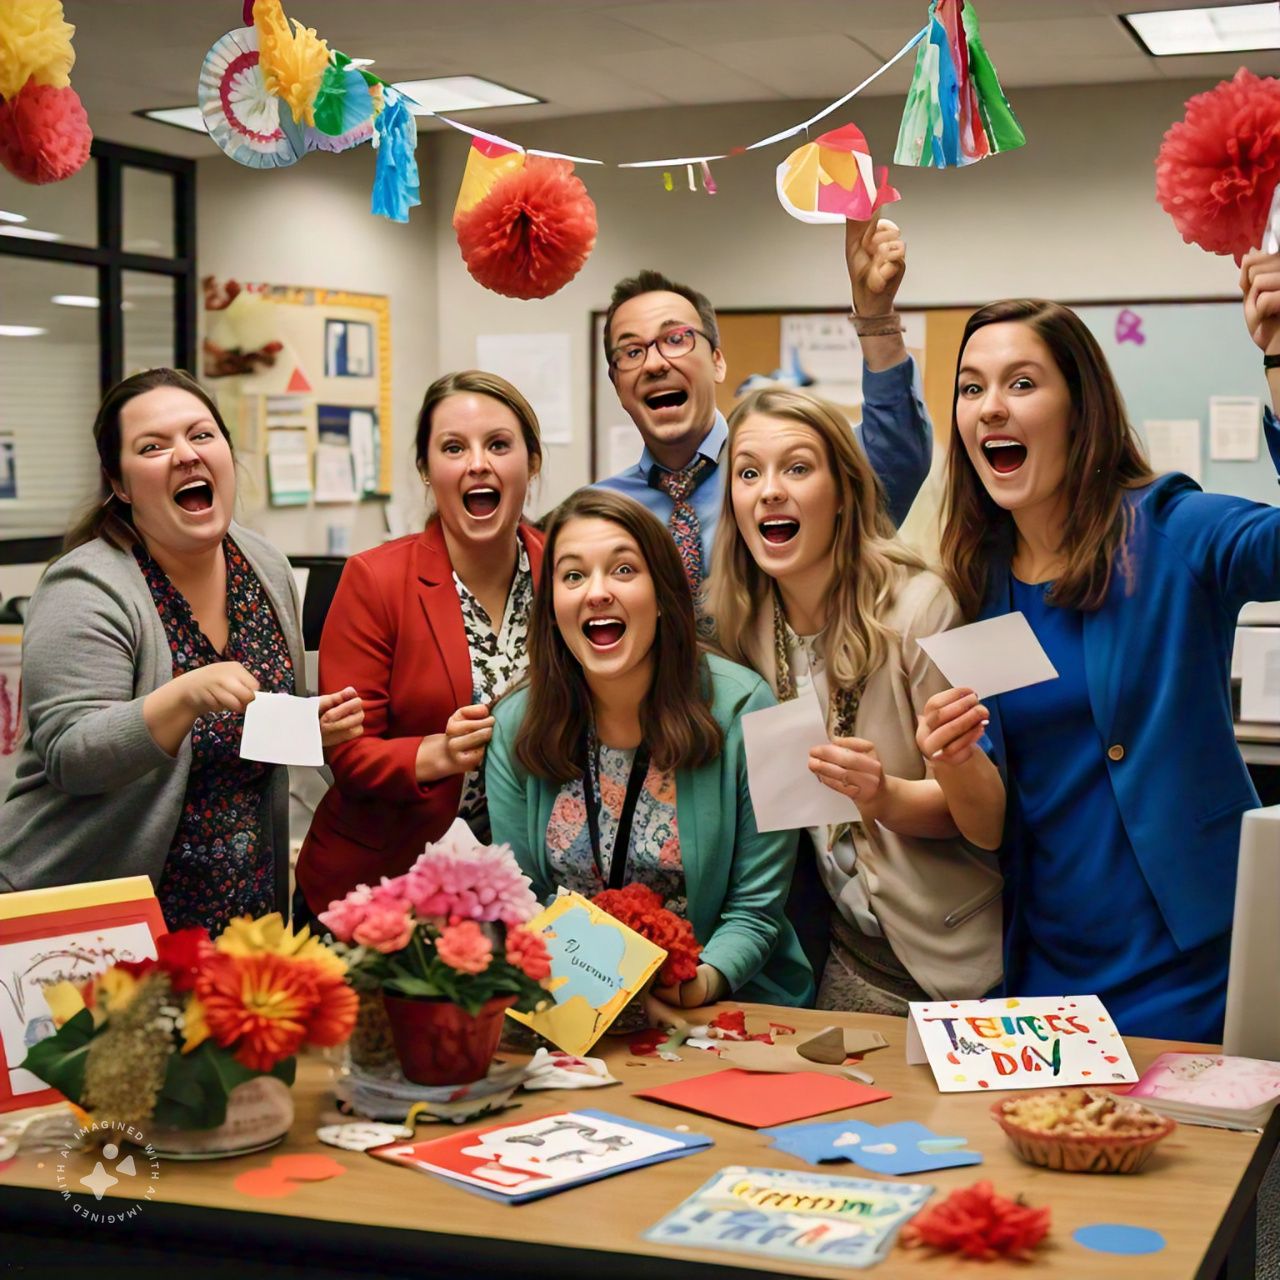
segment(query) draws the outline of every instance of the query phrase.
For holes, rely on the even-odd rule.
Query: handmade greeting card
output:
[[[774,1147],[813,1164],[848,1161],[875,1173],[899,1176],[982,1163],[981,1153],[967,1149],[968,1141],[965,1137],[940,1135],[916,1121],[904,1121],[880,1126],[849,1120],[787,1126],[760,1131],[770,1138]]]
[[[1147,1069],[1128,1096],[1176,1120],[1219,1127],[1245,1130],[1262,1128],[1280,1101],[1280,1063],[1219,1054],[1166,1053],[1158,1057]]]
[[[119,962],[156,958],[155,939],[167,931],[149,878],[129,877],[80,885],[62,886],[0,895],[0,1111],[44,1105],[63,1096],[20,1066],[32,1046],[55,1031],[53,1016],[44,995],[44,986],[64,980],[79,984]]]
[[[713,1143],[709,1137],[651,1127],[604,1112],[590,1110],[552,1114],[521,1122],[468,1131],[425,1142],[397,1144],[378,1148],[371,1153],[381,1159],[432,1173],[482,1195],[508,1203],[520,1203],[641,1166],[678,1158]]]
[[[1134,1082],[1138,1077],[1120,1034],[1097,996],[998,998],[949,1002],[911,1003],[908,1022],[907,1062],[929,1062],[940,1092],[1023,1089],[1076,1084],[1104,1085]]]
[[[787,1171],[733,1166],[720,1171],[674,1211],[643,1234],[645,1239],[658,1243],[755,1254],[786,1261],[846,1268],[871,1266],[886,1257],[901,1226],[919,1211],[934,1189],[920,1184],[879,1182],[800,1171]]]
[[[563,894],[525,926],[542,934],[550,955],[552,976],[551,993],[556,1003],[531,1015],[508,1010],[507,1016],[524,1023],[569,1054],[585,1055],[635,994],[640,991],[666,958],[666,952],[576,893]]]

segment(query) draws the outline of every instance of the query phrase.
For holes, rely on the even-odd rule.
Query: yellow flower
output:
[[[194,993],[188,996],[183,1013],[183,1042],[181,1053],[188,1054],[209,1038],[210,1032],[205,1016],[204,1005]]]
[[[64,980],[56,983],[47,985],[44,989],[45,998],[56,1027],[60,1027],[86,1007],[83,997],[79,989],[69,981]]]
[[[339,979],[346,973],[346,964],[317,938],[313,937],[306,926],[296,933],[285,926],[280,913],[272,913],[255,920],[247,916],[232,920],[214,943],[216,950],[227,955],[245,957],[263,954],[273,954],[287,960],[304,960],[313,962],[325,973]]]
[[[118,1013],[127,1008],[136,995],[140,984],[138,979],[116,965],[95,979],[94,987],[94,999],[95,1021],[99,1021],[99,1012],[105,1018]]]

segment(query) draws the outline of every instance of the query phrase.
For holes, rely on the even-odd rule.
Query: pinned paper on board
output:
[[[303,697],[259,691],[246,708],[240,750],[240,758],[275,764],[322,767],[324,763],[322,737],[319,720],[319,697]]]
[[[855,802],[823,784],[808,768],[809,750],[829,741],[821,706],[815,693],[810,689],[783,703],[742,715],[741,721],[748,768],[748,785],[759,832],[810,828],[856,821],[860,815]]]
[[[982,699],[1057,678],[1058,673],[1024,615],[1015,611],[919,639],[919,645],[955,688],[971,688]]]
[[[635,994],[640,991],[666,958],[666,952],[577,893],[564,893],[525,926],[541,935],[548,948],[551,966],[550,991],[555,1003],[533,1014],[508,1010],[506,1015],[526,1025],[569,1054],[585,1055]]]
[[[910,1003],[906,1052],[908,1064],[929,1063],[940,1092],[972,1092],[984,1089],[1007,1090],[1079,1084],[1104,1085],[1135,1082],[1138,1077],[1122,1038],[1098,996],[1077,995],[1062,997],[997,998],[951,1002]]]
[[[865,136],[855,125],[849,124],[826,133],[792,152],[776,169],[776,183],[779,202],[792,217],[809,224],[840,223],[850,219],[862,221],[871,218],[878,208],[901,199],[899,192],[887,183],[887,166],[875,169]]]
[[[774,1147],[813,1164],[848,1161],[877,1174],[900,1176],[979,1164],[983,1158],[979,1152],[967,1150],[968,1140],[964,1137],[940,1135],[921,1123],[909,1121],[877,1126],[854,1120],[788,1126],[760,1131],[770,1138]]]

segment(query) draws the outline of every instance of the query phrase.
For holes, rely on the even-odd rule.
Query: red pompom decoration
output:
[[[461,254],[468,271],[480,285],[502,295],[523,299],[544,298],[558,291],[578,273],[594,246],[597,233],[596,209],[582,182],[573,175],[571,163],[530,155],[522,167],[500,179],[485,198],[453,221]]]
[[[637,882],[616,890],[608,889],[600,891],[590,900],[599,908],[666,951],[667,957],[658,975],[658,982],[664,986],[673,986],[695,978],[701,949],[689,922],[663,906],[663,900],[657,892]]]
[[[1049,1207],[1033,1208],[998,1195],[990,1182],[983,1181],[955,1191],[939,1204],[921,1212],[902,1229],[902,1241],[908,1247],[924,1245],[940,1251],[957,1252],[969,1257],[985,1260],[1007,1257],[1025,1260],[1049,1232]]]
[[[1272,200],[1280,175],[1280,80],[1258,77],[1242,67],[1234,78],[1188,100],[1185,119],[1169,128],[1156,160],[1156,190],[1158,202],[1170,214],[1183,239],[1213,253],[1232,255],[1238,263],[1245,253],[1261,244]]]
[[[92,135],[86,112],[76,92],[70,87],[56,88],[29,80],[13,98],[0,104],[0,163],[19,180],[33,184],[44,184],[64,180],[78,171],[89,158]]]

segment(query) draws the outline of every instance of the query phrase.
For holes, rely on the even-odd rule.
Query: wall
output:
[[[220,156],[198,163],[198,271],[201,276],[342,289],[391,297],[394,490],[408,505],[409,523],[420,523],[420,491],[412,467],[412,439],[420,395],[436,369],[437,317],[434,210],[429,201],[413,211],[408,225],[394,224],[368,211],[375,157],[367,146],[339,155],[316,154],[287,170],[253,171]],[[324,553],[328,525],[349,525],[353,552],[381,542],[385,530],[382,503],[274,510],[251,479],[241,485],[240,516],[288,553]],[[432,180],[425,153],[420,151],[425,186]]]
[[[1029,139],[1027,147],[955,172],[890,168],[904,200],[891,212],[908,236],[910,262],[900,301],[920,305],[973,303],[1004,295],[1036,293],[1071,301],[1230,294],[1235,288],[1234,266],[1183,244],[1153,197],[1154,158],[1165,128],[1181,116],[1185,99],[1207,82],[1014,91],[1013,102]],[[784,213],[774,195],[774,168],[789,153],[787,143],[712,165],[719,194],[689,193],[683,168],[673,172],[675,191],[664,191],[660,172],[579,166],[601,213],[597,249],[577,279],[551,299],[531,303],[504,299],[479,289],[465,272],[448,224],[469,141],[462,134],[431,135],[430,187],[436,202],[439,368],[471,365],[478,333],[566,331],[574,337],[573,395],[575,444],[551,448],[537,508],[553,505],[587,479],[590,311],[605,307],[614,281],[648,265],[701,288],[719,308],[798,305],[842,308],[849,303],[840,228],[802,225]],[[818,108],[792,103],[645,111],[506,128],[520,144],[619,161],[726,149],[785,127]],[[868,136],[877,163],[890,162],[902,105],[899,97],[863,99],[829,118],[831,127],[854,119]]]

